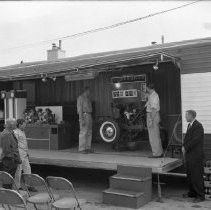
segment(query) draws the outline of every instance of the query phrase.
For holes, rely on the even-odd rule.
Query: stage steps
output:
[[[121,165],[118,165],[117,170],[117,174],[111,177],[110,178],[110,188],[104,191],[103,192],[103,203],[107,204],[112,205],[131,208],[135,208],[135,209],[139,208],[147,203],[151,201],[152,187],[152,172],[151,168]]]

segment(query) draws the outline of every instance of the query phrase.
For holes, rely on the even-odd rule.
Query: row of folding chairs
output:
[[[81,207],[74,188],[72,183],[68,180],[64,178],[60,177],[48,176],[45,180],[37,174],[22,174],[21,180],[22,180],[24,188],[26,189],[27,195],[22,197],[20,190],[18,189],[12,176],[6,172],[0,170],[0,182],[2,186],[9,185],[13,186],[14,190],[0,188],[0,203],[5,210],[5,205],[10,209],[11,206],[15,207],[14,206],[25,209],[29,209],[27,204],[33,205],[36,210],[38,209],[38,206],[46,204],[49,209],[81,209]],[[31,187],[37,189],[37,193],[31,193],[29,189]],[[71,193],[72,196],[66,196]]]

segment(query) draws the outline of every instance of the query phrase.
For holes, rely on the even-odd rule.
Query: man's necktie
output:
[[[191,123],[189,123],[187,129],[188,131],[190,129],[191,125]]]

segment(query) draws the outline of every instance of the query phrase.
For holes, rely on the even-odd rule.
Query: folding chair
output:
[[[46,181],[48,185],[54,201],[51,203],[51,207],[57,209],[74,209],[78,208],[81,210],[80,204],[76,195],[75,190],[72,183],[66,179],[61,177],[57,177],[49,176],[46,179]],[[52,190],[57,190],[55,191],[63,190],[67,190],[67,191],[72,193],[74,197],[74,198],[69,197],[65,196],[58,199],[55,198],[52,192]]]
[[[27,208],[26,203],[24,199],[17,191],[8,189],[0,188],[0,204],[5,208],[3,209],[7,209],[4,207],[6,206],[11,210],[11,207],[15,207],[14,206],[19,208],[23,208],[23,209],[27,210]]]
[[[35,209],[39,209],[37,207],[37,205],[42,205],[47,204],[48,208],[49,208],[50,203],[52,200],[53,199],[50,192],[48,187],[44,179],[38,175],[36,174],[22,174],[22,177],[23,183],[27,191],[29,197],[27,199],[27,203],[29,203],[33,204]],[[36,193],[32,195],[29,191],[28,187],[33,187],[38,190],[37,193]],[[55,196],[56,198],[56,195]]]
[[[4,171],[0,171],[0,183],[3,185],[1,186],[5,185],[9,185],[13,186],[14,190],[16,190],[20,195],[20,192],[15,182],[13,177],[8,173]]]

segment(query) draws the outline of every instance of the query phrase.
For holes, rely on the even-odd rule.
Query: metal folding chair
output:
[[[48,185],[54,201],[51,203],[51,207],[57,209],[77,209],[75,208],[81,209],[81,207],[75,192],[75,190],[72,183],[66,179],[61,177],[57,177],[49,176],[46,179],[46,181]],[[65,196],[62,196],[58,199],[55,198],[52,192],[53,192],[52,190],[60,191],[63,190],[67,191],[72,194],[73,194],[74,198]]]
[[[3,188],[3,185],[9,185],[13,186],[14,190],[16,190],[19,194],[20,192],[15,182],[13,177],[8,173],[4,171],[0,171],[0,183],[2,186]]]
[[[22,208],[26,210],[27,210],[27,208],[26,203],[24,199],[17,191],[8,189],[0,188],[0,204],[5,208],[3,209],[7,209],[4,207],[6,206],[10,209],[12,208],[10,207],[15,207]]]
[[[29,197],[27,199],[27,203],[29,203],[33,204],[35,209],[39,209],[37,207],[37,205],[42,205],[47,204],[47,205],[49,209],[50,204],[53,199],[53,198],[45,181],[43,178],[36,174],[22,174],[22,177],[23,183],[27,191]],[[30,187],[35,187],[33,188],[37,189],[37,193],[36,193],[32,195],[28,188]]]

